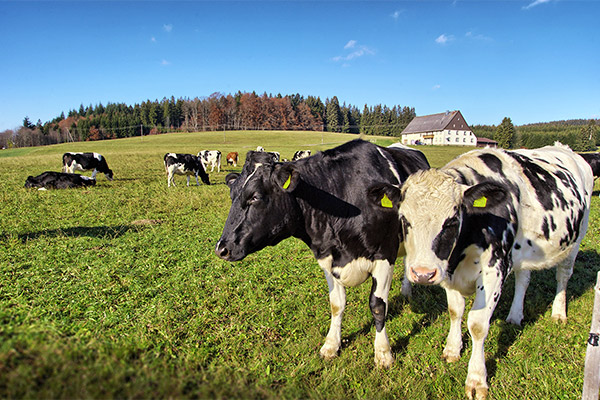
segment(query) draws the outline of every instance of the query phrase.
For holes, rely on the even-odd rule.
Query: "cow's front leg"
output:
[[[198,187],[199,186],[200,186],[198,178],[198,173],[196,173],[195,176],[196,182]]]
[[[331,311],[331,322],[329,331],[326,337],[325,342],[320,351],[320,355],[325,359],[331,359],[337,356],[341,343],[341,327],[343,315],[346,303],[346,295],[344,286],[337,281],[328,270],[324,268],[325,277],[326,277],[329,289],[329,296]]]
[[[376,332],[374,345],[375,359],[375,364],[380,367],[389,368],[394,362],[386,330],[385,324],[388,307],[388,299],[393,273],[393,265],[390,265],[388,261],[384,260],[377,260],[372,275],[372,287],[369,304],[375,322]]]
[[[509,313],[506,321],[516,325],[520,325],[524,315],[523,310],[524,299],[530,280],[530,271],[528,270],[515,269],[515,291],[513,299]]]
[[[499,266],[487,267],[483,269],[482,273],[476,282],[476,293],[474,302],[471,310],[468,316],[468,327],[472,340],[472,352],[468,367],[468,372],[465,384],[465,388],[466,394],[469,399],[485,399],[488,393],[487,376],[485,361],[484,343],[489,331],[490,319],[500,297],[503,278]]]
[[[187,175],[187,185],[189,188],[190,180],[190,175]]]
[[[98,169],[94,169],[92,173],[92,174],[91,178],[94,179],[95,179],[98,171],[96,170]]]
[[[459,360],[462,347],[462,333],[461,328],[465,305],[465,300],[462,294],[456,290],[448,287],[444,287],[446,292],[450,322],[450,327],[442,357],[448,362],[454,362]]]

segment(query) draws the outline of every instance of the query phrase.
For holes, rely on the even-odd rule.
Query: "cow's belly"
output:
[[[71,165],[71,171],[85,171],[88,170],[84,168],[83,165],[76,163],[78,162],[73,162]]]
[[[173,168],[173,173],[179,175],[194,175],[194,171],[185,169],[186,168],[182,165],[177,165],[177,166]]]
[[[346,287],[355,287],[365,282],[372,272],[375,266],[375,262],[370,261],[364,258],[359,258],[354,260],[342,267],[329,267],[331,273],[337,281]]]

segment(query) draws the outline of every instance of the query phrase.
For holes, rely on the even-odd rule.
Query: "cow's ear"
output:
[[[293,192],[297,186],[300,179],[300,174],[292,164],[288,163],[283,163],[281,164],[276,164],[273,171],[272,177],[272,181],[275,186],[287,192]]]
[[[397,210],[401,201],[401,192],[399,187],[386,183],[378,183],[369,187],[367,191],[370,202],[380,208],[393,210]]]
[[[487,213],[506,202],[508,195],[508,187],[496,183],[486,182],[470,187],[464,192],[463,199],[463,204],[468,211],[472,213]]]
[[[231,173],[230,173],[226,176],[225,181],[228,187],[231,189],[233,185],[239,177],[241,175],[238,173],[233,172]]]

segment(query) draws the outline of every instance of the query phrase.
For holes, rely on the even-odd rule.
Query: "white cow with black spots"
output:
[[[497,149],[474,150],[458,157],[442,168],[416,172],[399,188],[388,184],[380,188],[379,198],[386,194],[398,205],[406,253],[405,274],[412,283],[440,284],[446,292],[451,324],[443,356],[449,362],[458,360],[462,346],[461,323],[465,305],[464,296],[476,295],[467,322],[472,341],[472,350],[466,381],[466,393],[469,398],[484,399],[488,391],[484,346],[492,314],[499,299],[505,278],[511,271],[515,272],[515,293],[507,321],[519,325],[523,318],[523,302],[531,271],[556,266],[557,289],[552,308],[552,319],[566,322],[566,289],[581,242],[587,230],[594,176],[589,165],[566,146],[557,144],[539,149],[508,151]]]

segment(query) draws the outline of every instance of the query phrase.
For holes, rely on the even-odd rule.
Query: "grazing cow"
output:
[[[211,172],[214,172],[215,165],[217,168],[217,172],[220,172],[221,162],[221,152],[217,150],[201,150],[197,155],[200,159],[206,171],[208,170],[208,166],[211,166]]]
[[[71,173],[66,173],[50,171],[47,171],[37,176],[28,176],[25,183],[24,187],[27,188],[37,187],[41,190],[46,189],[61,189],[91,186],[96,185],[96,180],[82,175]]]
[[[590,166],[592,170],[594,177],[595,180],[600,177],[600,153],[579,153],[580,156],[583,157]],[[600,198],[600,193],[599,196]]]
[[[266,152],[266,153],[271,155],[273,159],[274,162],[279,162],[280,160],[280,153],[278,152]],[[265,152],[264,148],[262,146],[258,146],[256,151],[259,152]]]
[[[341,323],[346,301],[345,288],[360,285],[370,276],[373,280],[369,303],[376,326],[375,349],[375,364],[385,367],[392,365],[393,359],[385,328],[388,293],[390,288],[394,263],[398,254],[400,241],[397,211],[392,208],[380,210],[370,204],[368,188],[370,182],[387,182],[398,185],[412,173],[429,166],[424,155],[416,150],[389,150],[361,140],[355,140],[311,157],[288,163],[277,163],[265,152],[249,152],[241,174],[231,172],[226,178],[232,202],[222,235],[216,246],[215,253],[227,261],[237,261],[267,246],[272,246],[291,236],[299,238],[311,248],[327,279],[332,316],[330,329],[320,353],[322,357],[328,359],[336,356],[341,344]]]
[[[198,187],[199,185],[198,176],[200,176],[202,182],[208,185],[210,184],[209,177],[205,170],[205,168],[199,157],[189,154],[183,154],[167,153],[164,157],[164,163],[167,175],[168,188],[172,183],[175,187],[174,176],[175,174],[180,175],[187,175],[187,186],[189,186],[190,178],[191,175],[195,176]]]
[[[311,154],[311,150],[299,150],[301,151],[296,151],[293,156],[292,161],[295,161],[299,159],[309,157]]]
[[[237,167],[238,157],[238,152],[231,152],[227,154],[226,161],[227,165],[232,165],[235,167]]]
[[[107,179],[113,181],[113,172],[108,166],[105,158],[101,154],[88,152],[86,153],[72,153],[68,152],[63,154],[63,172],[74,173],[76,170],[83,171],[93,170],[92,175],[92,179],[95,179],[97,173],[99,172],[104,173]]]
[[[593,183],[592,171],[585,161],[567,147],[559,143],[541,149],[508,151],[497,149],[474,150],[455,159],[442,168],[418,172],[407,179],[400,189],[390,185],[380,187],[379,197],[385,192],[394,205],[399,201],[399,214],[404,237],[406,275],[412,283],[440,284],[446,291],[451,325],[443,355],[448,362],[459,360],[462,345],[461,324],[465,303],[464,296],[476,294],[467,322],[472,341],[472,350],[465,387],[468,398],[486,398],[488,390],[484,351],[484,342],[487,335],[492,314],[500,297],[502,286],[508,273],[515,270],[515,293],[507,321],[519,325],[523,317],[523,302],[531,271],[557,266],[557,288],[552,310],[553,320],[566,321],[566,288],[581,241],[587,229]]]

